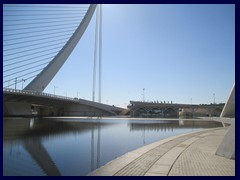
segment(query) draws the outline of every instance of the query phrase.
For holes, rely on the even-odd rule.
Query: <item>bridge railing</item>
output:
[[[61,99],[73,101],[77,102],[79,101],[78,99],[64,96],[56,95],[48,93],[39,92],[35,91],[25,90],[14,89],[8,88],[3,88],[3,91],[6,92],[16,93],[21,94],[25,94],[37,96],[51,97],[52,98]]]

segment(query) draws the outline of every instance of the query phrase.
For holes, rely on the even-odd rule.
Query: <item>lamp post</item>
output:
[[[17,81],[17,76],[15,79],[15,89],[16,91]]]
[[[80,92],[77,92],[77,97],[78,99],[78,94],[80,94]]]
[[[22,82],[22,91],[23,89],[23,82],[27,81],[26,80],[26,79],[17,80],[17,76],[15,79],[15,91],[17,88],[17,83]],[[10,80],[9,81],[10,83]],[[9,87],[9,84],[8,85]]]
[[[55,94],[55,89],[59,87],[55,86],[54,87],[54,96]]]
[[[213,101],[214,99],[213,104],[215,104],[215,93],[213,93]]]
[[[191,97],[191,102],[192,114],[192,119],[194,116],[194,110],[192,104],[192,99]]]
[[[22,79],[22,91],[23,89],[23,84],[26,80],[27,79]]]
[[[145,88],[143,88],[143,102],[145,102]]]

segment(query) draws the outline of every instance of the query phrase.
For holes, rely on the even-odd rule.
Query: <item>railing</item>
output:
[[[77,98],[73,98],[64,96],[56,95],[48,93],[39,92],[35,91],[25,90],[14,89],[8,88],[3,88],[3,92],[8,92],[13,93],[24,94],[37,96],[41,96],[53,98],[59,99],[68,100],[76,102],[79,102],[79,99]]]

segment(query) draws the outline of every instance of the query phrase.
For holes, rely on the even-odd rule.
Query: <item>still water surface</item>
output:
[[[110,119],[76,119],[72,118],[64,119],[44,119],[22,118],[4,118],[3,168],[3,175],[41,175],[60,175],[67,176],[86,175],[90,172],[104,165],[108,162],[126,153],[135,149],[159,140],[172,136],[189,132],[197,131],[206,128],[222,127],[221,123],[210,121],[204,121],[152,120],[134,120],[126,119],[122,120]]]

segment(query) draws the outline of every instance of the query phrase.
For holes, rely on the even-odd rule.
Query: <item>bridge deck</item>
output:
[[[8,103],[22,103],[22,106],[26,105],[29,111],[32,104],[34,104],[38,106],[49,108],[61,109],[61,108],[66,110],[66,108],[69,112],[74,111],[74,115],[78,115],[77,112],[84,111],[90,111],[94,113],[95,112],[99,113],[104,112],[104,114],[115,115],[121,114],[125,110],[127,113],[126,109],[118,107],[100,103],[95,102],[86,100],[84,99],[73,98],[56,95],[46,93],[42,93],[33,91],[22,90],[6,89],[7,88],[3,89],[3,98],[5,107]],[[14,104],[12,104],[8,106],[14,106]],[[17,106],[14,108],[17,109]]]

